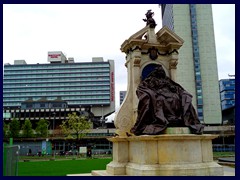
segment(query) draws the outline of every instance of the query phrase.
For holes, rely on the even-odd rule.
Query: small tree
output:
[[[68,137],[71,137],[71,134],[74,134],[76,139],[78,140],[86,135],[86,133],[88,133],[91,126],[91,121],[90,123],[86,117],[87,116],[78,116],[76,113],[76,112],[71,113],[73,114],[69,113],[68,116],[69,119],[65,121],[64,120],[60,126],[60,127],[65,135]]]
[[[3,123],[3,131],[5,139],[7,136],[8,138],[9,129],[9,125],[4,122]]]
[[[27,118],[22,126],[23,133],[23,137],[27,137],[28,138],[33,137],[34,133],[33,134],[32,124],[30,120],[28,119]]]
[[[20,128],[20,124],[19,120],[18,120],[15,118],[10,122],[9,127],[9,137],[14,138],[19,137]]]
[[[48,124],[47,120],[43,119],[39,119],[41,120],[37,123],[37,126],[35,130],[36,130],[37,136],[42,137],[47,137],[48,131]]]

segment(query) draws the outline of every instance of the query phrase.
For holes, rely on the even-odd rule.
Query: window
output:
[[[26,108],[32,108],[33,106],[33,105],[29,103],[30,104],[26,104]]]
[[[40,108],[45,108],[45,103],[40,103]]]

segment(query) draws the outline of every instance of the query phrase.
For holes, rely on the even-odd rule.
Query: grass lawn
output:
[[[235,156],[235,152],[213,152],[213,156],[214,158],[223,157]]]
[[[70,174],[91,173],[92,170],[105,170],[108,163],[112,161],[112,159],[108,158],[104,159],[94,159],[72,160],[64,160],[48,161],[50,160],[42,161],[38,161],[20,162],[18,164],[18,175],[21,176],[65,176],[68,174]],[[236,152],[214,152],[213,154],[214,158],[229,156],[234,156]]]
[[[93,170],[105,170],[108,163],[112,161],[112,159],[87,159],[83,160],[65,160],[59,161],[61,160],[55,161],[47,161],[19,162],[18,165],[18,176],[65,176],[68,174],[72,174],[89,173]]]

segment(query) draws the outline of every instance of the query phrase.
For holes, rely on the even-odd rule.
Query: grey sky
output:
[[[109,59],[115,60],[115,70],[116,108],[119,104],[119,90],[127,90],[127,70],[125,66],[125,54],[120,51],[121,44],[133,34],[144,27],[146,23],[141,19],[145,18],[146,10],[151,9],[155,13],[154,18],[158,25],[155,29],[156,33],[161,27],[161,12],[160,7],[156,4],[111,4],[113,5],[103,4],[94,5],[90,4],[66,4],[60,5],[56,4],[38,5],[34,4],[30,5],[21,4],[17,5],[3,4],[3,63],[9,63],[13,64],[13,61],[17,59],[25,59],[28,64],[47,63],[47,51],[62,51],[68,57],[74,57],[75,62],[91,61],[93,57],[103,57],[105,61]],[[214,4],[213,7],[213,13],[218,66],[219,75],[219,79],[228,78],[228,74],[235,74],[235,5],[227,5],[229,4],[219,5]]]

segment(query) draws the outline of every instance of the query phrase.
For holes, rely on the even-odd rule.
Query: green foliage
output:
[[[37,134],[38,137],[47,137],[48,133],[48,121],[44,119],[40,119],[40,120],[41,121],[37,122],[37,126],[35,130]]]
[[[235,152],[213,152],[213,157],[219,158],[220,157],[224,157],[235,156]]]
[[[18,121],[15,117],[9,124],[9,137],[10,137],[14,138],[19,137],[20,128],[20,124],[19,119]]]
[[[75,111],[71,114],[70,112],[68,115],[68,120],[62,122],[61,126],[60,124],[60,128],[61,128],[63,133],[69,138],[70,138],[72,134],[75,136],[72,138],[77,138],[77,140],[83,137],[88,133],[91,126],[91,121],[90,123],[86,117],[87,116],[78,116]]]
[[[3,123],[3,133],[5,134],[3,134],[5,138],[8,137],[9,129],[9,125],[4,122]]]
[[[30,120],[28,119],[27,118],[22,126],[23,133],[23,137],[29,138],[34,136],[33,129],[32,128],[32,124]]]

